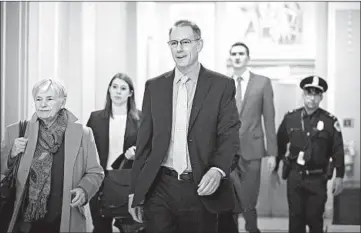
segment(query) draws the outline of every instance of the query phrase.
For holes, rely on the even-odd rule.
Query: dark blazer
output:
[[[109,148],[109,122],[110,116],[105,110],[93,111],[86,125],[91,128],[93,132],[96,145],[100,159],[100,163],[105,171],[108,158]],[[127,160],[124,155],[125,151],[136,144],[137,137],[138,133],[139,124],[140,120],[133,118],[129,113],[127,117],[126,128],[124,138],[124,145],[123,149],[124,153],[118,157],[118,159],[113,163],[112,168],[117,169],[122,161],[122,160],[126,160],[123,168],[131,168],[133,164],[133,160]],[[140,116],[140,111],[138,111],[138,112]]]
[[[239,148],[239,134],[240,122],[235,100],[235,85],[233,80],[221,74],[208,70],[201,66],[189,121],[188,136],[188,146],[195,186],[197,186],[205,173],[212,167],[217,167],[223,170],[227,175],[221,182],[220,186],[213,195],[199,197],[209,212],[217,213],[232,209],[234,204],[233,195],[234,195],[232,183],[228,177],[233,159]],[[172,105],[174,70],[147,81],[145,87],[145,91],[143,99],[142,115],[137,143],[137,149],[132,171],[131,193],[134,193],[133,206],[139,205],[143,201],[153,182],[167,153],[170,141],[172,125]]]

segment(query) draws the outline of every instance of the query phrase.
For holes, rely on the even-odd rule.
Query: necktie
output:
[[[242,77],[238,77],[237,79],[237,83],[236,98],[236,104],[239,112],[241,110],[242,98],[242,82],[243,78]]]
[[[178,176],[184,172],[187,167],[187,123],[188,119],[187,106],[187,92],[186,83],[189,77],[183,76],[180,81],[177,96],[175,116],[174,138],[173,151],[173,168],[178,172]]]

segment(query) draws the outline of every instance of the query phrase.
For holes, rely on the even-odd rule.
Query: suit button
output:
[[[188,139],[188,142],[192,142],[192,139]]]

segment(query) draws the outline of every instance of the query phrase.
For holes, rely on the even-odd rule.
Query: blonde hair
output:
[[[42,90],[46,91],[50,88],[56,93],[58,97],[65,100],[67,97],[67,93],[65,87],[58,81],[50,79],[43,79],[35,84],[32,91],[32,95],[34,99],[41,89]]]

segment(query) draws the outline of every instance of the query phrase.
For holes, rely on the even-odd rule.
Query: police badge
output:
[[[317,130],[322,131],[324,128],[324,122],[322,121],[318,121],[317,126]]]

